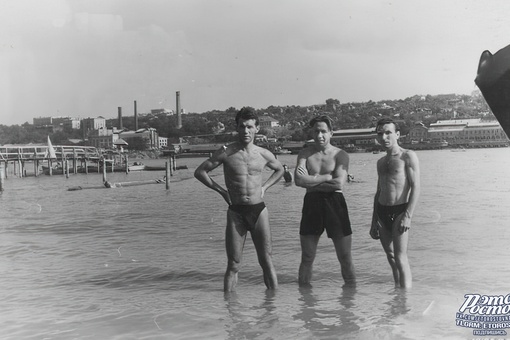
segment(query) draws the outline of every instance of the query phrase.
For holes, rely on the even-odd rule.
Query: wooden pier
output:
[[[69,178],[69,173],[102,173],[102,181],[103,185],[92,186],[90,188],[121,187],[137,185],[154,184],[166,183],[166,190],[169,190],[170,178],[177,169],[187,169],[187,166],[176,167],[175,156],[169,157],[163,169],[166,173],[164,179],[159,179],[140,181],[114,183],[112,186],[106,179],[107,173],[120,171],[129,173],[128,157],[126,153],[108,152],[101,154],[95,147],[83,146],[51,146],[53,154],[49,152],[50,146],[32,145],[9,145],[7,146],[0,146],[0,193],[4,188],[4,179],[12,175],[15,177],[22,178],[29,175],[38,177],[42,173],[49,175],[59,174]],[[26,163],[33,163],[33,172],[27,173],[27,168],[32,167]],[[68,190],[88,189],[89,187],[73,187]]]
[[[11,175],[18,177],[25,177],[28,173],[27,168],[32,168],[31,174],[37,176],[41,173],[41,169],[47,170],[51,176],[54,170],[63,174],[69,174],[69,172],[77,173],[79,169],[83,169],[86,173],[95,163],[97,168],[102,157],[95,147],[85,146],[71,146],[61,145],[53,146],[56,157],[50,157],[49,146],[41,145],[5,145],[0,147],[0,165],[3,165],[5,178]],[[32,166],[26,164],[32,162]],[[8,171],[12,169],[12,172]]]

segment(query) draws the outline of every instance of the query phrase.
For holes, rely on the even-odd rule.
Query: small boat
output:
[[[361,147],[356,146],[352,144],[348,144],[343,147],[343,148],[346,152],[351,153],[362,153],[367,151]]]
[[[289,150],[284,148],[279,148],[281,149],[276,149],[274,152],[274,154],[289,154],[293,153]]]
[[[51,175],[49,174],[56,175],[63,174],[64,172],[62,166],[52,166],[51,169],[47,166],[43,165],[40,167],[42,168],[42,172],[46,175]]]
[[[152,166],[146,165],[145,168],[146,171],[161,171],[166,170],[166,166],[164,165],[150,165]]]
[[[139,162],[134,162],[133,164],[128,166],[128,170],[131,171],[138,171],[145,170],[146,167],[143,163]]]

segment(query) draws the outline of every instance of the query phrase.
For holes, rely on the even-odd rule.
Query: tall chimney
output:
[[[176,103],[177,125],[177,129],[181,129],[182,127],[182,121],[180,103],[180,91],[177,91],[176,94]]]
[[[122,107],[118,107],[118,126],[121,131],[123,129],[122,114]]]
[[[134,104],[134,115],[135,127],[135,131],[139,130],[138,129],[138,122],[137,107],[137,103],[135,99]]]

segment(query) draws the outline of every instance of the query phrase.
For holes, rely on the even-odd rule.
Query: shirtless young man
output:
[[[223,147],[215,152],[212,156],[198,167],[195,172],[195,177],[208,187],[218,192],[228,204],[226,232],[225,236],[228,264],[224,279],[224,290],[228,292],[233,290],[237,282],[238,273],[240,269],[244,244],[249,230],[256,249],[259,263],[263,270],[264,282],[268,289],[273,289],[277,287],[277,278],[272,261],[272,245],[268,214],[263,199],[266,190],[277,182],[282,176],[284,171],[282,165],[269,150],[254,145],[255,135],[259,130],[259,121],[253,108],[245,107],[240,110],[236,117],[236,122],[239,141]],[[227,189],[225,189],[211,179],[208,173],[223,163],[225,182]],[[271,176],[262,184],[262,176],[265,166],[274,171]]]
[[[314,144],[302,150],[298,155],[295,173],[295,184],[306,189],[300,226],[300,235],[302,254],[298,280],[300,286],[306,286],[310,284],[313,265],[320,236],[326,230],[328,237],[332,239],[341,268],[341,273],[346,284],[355,284],[355,276],[351,253],[352,232],[346,203],[342,191],[347,179],[348,173],[349,157],[346,152],[330,144],[330,140],[332,136],[332,121],[328,116],[322,115],[312,119],[309,124],[312,129]]]
[[[380,239],[381,243],[393,272],[396,287],[407,288],[412,288],[412,277],[407,254],[409,232],[411,225],[411,219],[417,204],[420,192],[420,177],[419,162],[415,152],[401,148],[398,144],[400,133],[398,125],[392,120],[388,118],[383,118],[377,124],[376,130],[378,142],[386,149],[387,154],[377,161],[378,182],[374,202],[374,207],[370,235],[374,239]]]

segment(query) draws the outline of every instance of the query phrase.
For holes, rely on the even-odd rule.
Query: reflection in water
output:
[[[228,335],[228,339],[253,339],[261,336],[265,334],[278,334],[280,327],[279,320],[274,302],[276,290],[266,290],[264,301],[259,306],[245,305],[239,298],[236,292],[231,292],[225,293],[226,306],[231,319],[231,323],[226,323],[226,330]]]
[[[407,314],[411,310],[407,305],[407,290],[397,288],[393,290],[393,297],[385,303],[388,307],[378,322],[378,324],[388,325],[392,324],[396,324],[396,319],[400,316]]]
[[[355,307],[354,298],[356,291],[356,287],[352,286],[343,286],[341,295],[338,298],[338,300],[328,299],[324,301],[320,301],[313,292],[312,288],[308,287],[300,287],[299,290],[302,296],[298,299],[301,303],[300,312],[294,315],[294,319],[300,320],[304,322],[304,327],[310,331],[312,336],[322,338],[336,337],[357,332],[360,328],[356,322],[358,318],[353,312]]]

